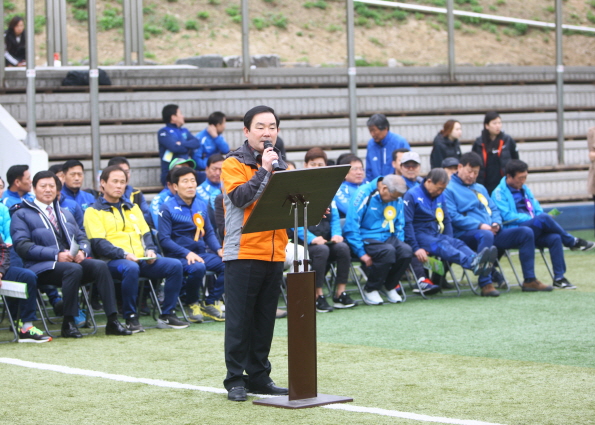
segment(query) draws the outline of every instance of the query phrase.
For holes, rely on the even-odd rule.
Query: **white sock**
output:
[[[21,330],[25,330],[25,331],[27,330],[33,326],[32,322],[24,322],[22,328],[21,326]]]

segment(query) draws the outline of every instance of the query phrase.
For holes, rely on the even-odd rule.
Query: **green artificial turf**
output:
[[[592,276],[594,253],[566,252],[569,279],[578,286],[578,290],[556,290],[552,293],[522,293],[517,286],[497,299],[477,297],[467,290],[460,298],[440,297],[427,301],[411,295],[405,304],[376,306],[359,306],[353,309],[317,315],[318,388],[321,393],[353,396],[355,405],[459,419],[476,420],[506,424],[595,424],[595,344],[594,319],[595,283]],[[264,424],[421,424],[413,420],[319,408],[292,411],[227,401],[225,395],[189,390],[165,388],[36,370],[0,363],[0,381],[3,387],[0,406],[0,424],[171,424],[210,424],[233,423]],[[0,356],[143,378],[150,378],[220,388],[225,374],[223,355],[224,323],[203,323],[180,331],[152,329],[129,337],[106,337],[101,329],[98,335],[77,340],[58,339],[46,344],[0,344]],[[277,321],[271,356],[273,379],[280,385],[287,385],[287,334],[286,319]],[[537,276],[548,282],[542,263],[538,258]],[[147,326],[155,323],[149,318],[142,318]]]

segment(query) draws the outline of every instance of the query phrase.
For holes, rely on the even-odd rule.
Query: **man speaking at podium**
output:
[[[272,340],[288,237],[285,229],[246,234],[242,234],[242,228],[275,170],[285,170],[287,167],[275,145],[279,129],[279,119],[272,108],[265,106],[257,106],[245,113],[243,133],[247,139],[242,146],[228,154],[227,159],[223,162],[221,178],[225,213],[225,230],[224,247],[226,308],[225,355],[227,374],[224,384],[228,392],[228,399],[234,401],[246,401],[248,392],[261,394],[288,395],[288,389],[276,386],[270,377],[271,365],[268,359]]]

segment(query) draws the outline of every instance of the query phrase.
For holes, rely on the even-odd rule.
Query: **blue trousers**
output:
[[[575,242],[575,237],[566,232],[549,214],[543,213],[530,220],[522,223],[519,226],[529,227],[533,232],[536,246],[540,248],[548,248],[550,253],[554,275],[554,279],[559,279],[563,278],[566,271],[566,267],[563,250],[563,246],[570,247],[574,246]]]
[[[417,233],[416,238],[421,248],[425,249],[431,255],[438,256],[443,260],[452,263],[458,264],[464,268],[470,269],[476,254],[466,243],[461,240],[443,234],[433,235],[422,233]],[[479,277],[478,284],[482,287],[492,282],[490,276]]]
[[[178,259],[159,257],[152,265],[145,261],[135,262],[123,259],[113,260],[108,263],[109,270],[114,278],[122,281],[122,297],[124,318],[127,318],[136,313],[136,309],[139,283],[138,282],[139,277],[143,277],[151,279],[160,279],[165,278],[164,295],[164,301],[162,307],[162,314],[170,314],[174,310],[182,286],[183,278],[183,267]]]
[[[20,308],[20,318],[22,322],[29,322],[37,320],[36,315],[37,283],[37,275],[28,269],[10,266],[3,278],[3,280],[19,282],[27,284],[28,299],[21,299],[9,297],[6,298],[11,315],[16,320],[17,316],[17,312]]]
[[[535,246],[535,242],[532,230],[526,227],[519,227],[517,228],[502,229],[495,235],[489,230],[484,230],[480,229],[468,231],[458,238],[464,242],[472,249],[478,252],[486,247],[495,246],[500,250],[505,250],[515,248],[519,248],[519,254],[523,275],[526,282],[535,279],[534,264]]]
[[[198,254],[204,261],[204,263],[196,262],[190,265],[186,259],[179,259],[183,267],[183,271],[186,278],[186,304],[192,304],[197,303],[199,298],[203,279],[206,271],[211,271],[217,274],[217,278],[212,288],[209,292],[205,299],[205,304],[213,304],[220,299],[224,291],[224,274],[225,266],[221,258],[216,254],[204,252]]]

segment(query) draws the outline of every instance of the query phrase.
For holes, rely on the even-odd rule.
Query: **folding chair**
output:
[[[360,294],[361,299],[356,301],[364,302],[364,290],[367,280],[367,275],[364,269],[365,267],[358,258],[352,257],[349,274],[353,280],[352,281],[356,286]],[[407,295],[401,282],[400,281],[401,289],[399,294],[402,298],[402,302],[406,302],[407,298]],[[345,292],[351,293],[356,291],[356,289],[352,289]],[[337,288],[333,285],[333,291]],[[336,277],[336,273],[334,276]]]
[[[519,287],[522,287],[522,282],[518,274],[515,266],[513,263],[511,255],[509,250],[505,250],[505,254],[517,281]],[[554,275],[553,270],[546,257],[545,252],[545,248],[541,247],[537,247],[544,262],[545,266],[549,273],[553,281]],[[510,290],[510,288],[507,289]]]
[[[434,258],[439,261],[442,261],[445,265],[445,275],[447,271],[451,276],[452,282],[456,288],[454,290],[444,291],[439,291],[444,294],[448,294],[453,293],[457,297],[459,297],[461,293],[460,284],[460,280],[456,276],[451,266],[448,262],[442,260],[438,257],[432,256]],[[409,267],[409,271],[413,277],[413,283],[409,278],[408,280],[410,289],[412,289],[413,293],[417,295],[421,295],[422,299],[432,299],[427,296],[422,290],[420,286],[419,281],[411,264]],[[471,287],[471,282],[467,273],[465,269],[463,269],[463,275],[461,279],[466,278]],[[446,279],[446,276],[443,277]]]
[[[12,316],[8,307],[6,298],[3,294],[0,298],[2,301],[2,308],[3,306],[2,314],[0,317],[0,322],[2,322],[6,316],[8,319],[9,327],[5,328],[0,328],[0,330],[11,330],[14,336],[12,340],[0,341],[0,343],[18,342],[19,336]]]

